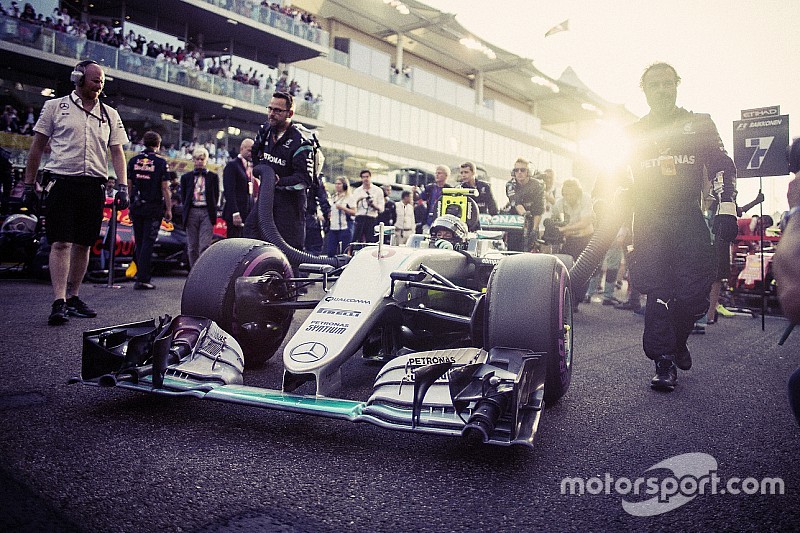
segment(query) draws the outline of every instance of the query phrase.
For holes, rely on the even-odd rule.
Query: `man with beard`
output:
[[[267,108],[268,120],[259,130],[252,149],[252,156],[255,166],[253,173],[258,178],[262,177],[259,167],[263,164],[269,165],[276,173],[276,181],[273,208],[273,220],[279,233],[286,243],[298,250],[303,250],[305,237],[305,215],[308,190],[312,185],[312,178],[314,171],[313,147],[311,142],[305,138],[291,120],[294,114],[294,99],[290,94],[283,92],[275,92]],[[260,234],[258,219],[258,208],[250,213],[243,233],[245,237],[264,238]]]
[[[629,160],[629,200],[633,210],[633,249],[630,268],[631,283],[638,291],[647,294],[643,340],[645,355],[655,362],[656,372],[650,383],[653,389],[672,392],[677,383],[677,368],[688,371],[692,363],[686,342],[696,320],[707,311],[710,286],[714,278],[715,264],[710,237],[700,204],[704,182],[722,172],[723,183],[719,195],[719,208],[713,222],[713,233],[718,240],[730,243],[737,235],[735,169],[734,163],[725,151],[716,127],[709,115],[694,113],[676,106],[677,88],[681,80],[674,68],[667,63],[655,63],[644,71],[640,83],[651,111],[629,130],[633,144],[632,156]]]

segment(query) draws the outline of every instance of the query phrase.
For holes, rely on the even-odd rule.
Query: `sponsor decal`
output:
[[[330,296],[324,298],[324,302],[335,302],[352,303],[356,303],[369,305],[372,304],[370,300],[351,298],[345,298]]]
[[[741,112],[741,119],[745,120],[772,116],[776,116],[780,114],[780,106],[770,106],[772,107],[759,108],[755,109],[743,110]]]
[[[318,361],[325,357],[328,353],[328,349],[324,344],[317,342],[306,342],[294,347],[289,354],[291,359],[297,362],[304,363],[310,363]]]
[[[353,317],[357,317],[361,315],[361,311],[331,308],[319,308],[316,312],[320,314],[325,314],[341,316]]]
[[[437,364],[444,363],[455,363],[455,358],[450,356],[446,357],[428,356],[421,357],[409,357],[407,365],[412,366],[424,366]]]
[[[329,334],[340,335],[346,332],[349,326],[348,324],[314,320],[305,328],[305,331],[317,333],[325,333]]]
[[[666,155],[667,159],[672,158],[675,164],[688,164],[692,165],[695,164],[695,155],[681,154],[677,154],[679,155],[667,156]],[[657,158],[642,161],[640,167],[646,169],[660,167],[662,163],[661,159]]]
[[[265,156],[264,157],[268,162],[273,163],[282,167],[286,167],[286,160],[273,156],[272,154],[267,153],[263,155]]]
[[[59,104],[60,109],[67,109],[69,108],[69,104],[65,102],[63,102]]]

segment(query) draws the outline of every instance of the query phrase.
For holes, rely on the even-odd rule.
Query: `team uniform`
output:
[[[128,163],[128,174],[131,196],[131,203],[129,211],[133,224],[134,236],[136,245],[134,258],[137,268],[136,280],[141,283],[149,283],[151,278],[151,260],[153,247],[157,237],[165,209],[162,187],[163,183],[169,181],[169,177],[167,173],[167,161],[158,155],[149,147],[145,151],[133,157]]]
[[[543,215],[545,206],[544,185],[540,180],[531,177],[524,185],[514,178],[506,184],[506,193],[509,200],[510,214],[518,214],[515,206],[522,206],[525,211],[525,227],[522,235],[509,235],[509,249],[517,251],[530,251],[538,237],[538,227],[533,227],[534,217]]]
[[[91,111],[84,110],[75,91],[70,95],[46,101],[33,131],[48,136],[51,154],[43,170],[51,175],[47,198],[48,212],[46,228],[49,242],[69,242],[84,246],[93,246],[100,232],[105,196],[104,185],[108,177],[108,147],[115,145],[123,145],[129,141],[121,120],[116,110],[98,101]]]
[[[716,269],[710,235],[703,214],[700,201],[706,180],[714,178],[719,171],[724,173],[719,202],[735,201],[735,165],[725,151],[715,125],[708,115],[693,113],[678,107],[666,123],[660,123],[648,115],[632,126],[630,132],[635,144],[629,167],[632,173],[631,196],[634,211],[633,234],[633,250],[630,268],[631,282],[638,291],[647,294],[643,347],[648,358],[655,360],[665,355],[673,356],[687,351],[686,342],[695,321],[707,311],[709,291]]]
[[[304,138],[295,125],[291,124],[279,139],[274,140],[271,127],[262,126],[255,140],[252,150],[255,166],[253,174],[261,179],[260,164],[267,164],[274,170],[279,179],[276,185],[273,207],[273,218],[278,231],[287,244],[298,250],[304,249],[305,233],[305,217],[308,190],[312,185],[312,177],[314,173],[314,162],[311,142]],[[258,209],[254,209],[248,218],[245,230],[245,236],[259,236],[257,215]]]
[[[483,181],[475,179],[475,187],[471,187],[463,183],[459,186],[462,188],[473,188],[478,191],[478,195],[475,199],[480,213],[494,215],[498,214],[498,209],[489,184]]]

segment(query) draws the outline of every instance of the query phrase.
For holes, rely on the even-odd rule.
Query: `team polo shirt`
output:
[[[107,105],[101,105],[99,100],[90,113],[82,108],[80,99],[75,91],[67,96],[46,101],[33,131],[46,135],[50,139],[51,155],[43,169],[56,174],[72,176],[90,176],[104,179],[108,178],[108,147],[128,143],[128,138],[118,112]]]

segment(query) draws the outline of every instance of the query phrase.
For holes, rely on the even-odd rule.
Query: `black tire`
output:
[[[483,347],[488,351],[492,347],[517,348],[546,353],[546,376],[544,397],[546,403],[554,403],[566,393],[571,382],[572,364],[572,306],[568,271],[563,263],[553,255],[541,254],[520,254],[504,258],[494,269],[490,277],[485,298],[484,333]]]
[[[293,315],[293,311],[282,311],[280,327],[271,334],[268,342],[257,345],[247,342],[238,324],[247,321],[246,317],[237,317],[235,307],[235,288],[237,278],[244,276],[261,276],[265,274],[282,279],[291,276],[291,267],[283,254],[274,246],[259,240],[238,238],[220,240],[208,248],[201,256],[190,271],[183,289],[181,304],[181,314],[208,317],[239,341],[243,349],[247,366],[260,366],[273,355],[287,334]],[[280,299],[290,299],[285,291]]]

